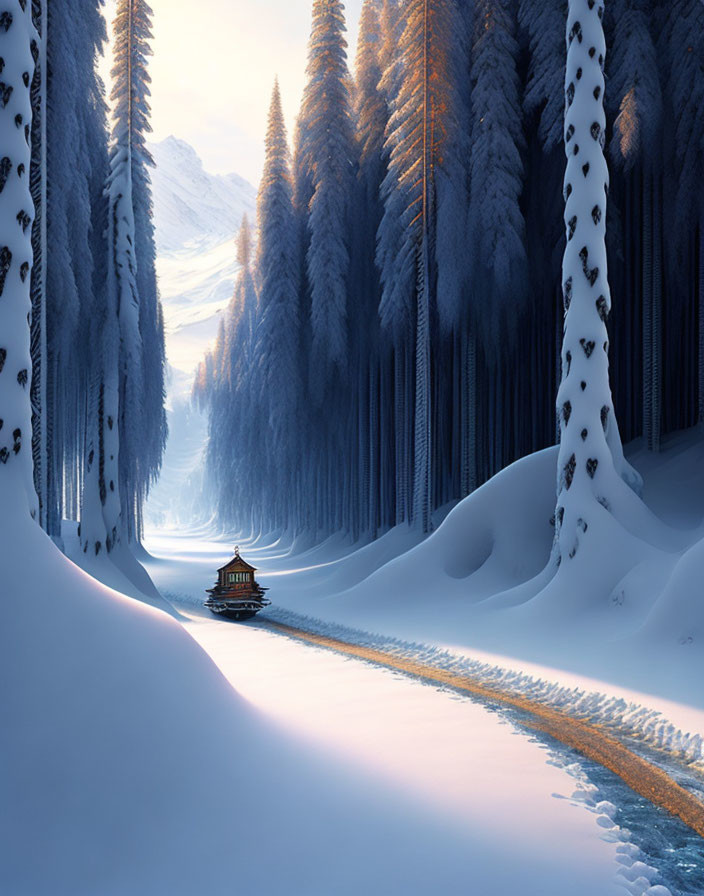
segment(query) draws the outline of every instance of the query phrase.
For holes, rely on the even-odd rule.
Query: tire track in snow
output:
[[[528,715],[523,725],[542,732],[613,772],[639,795],[676,816],[700,837],[704,838],[704,804],[675,781],[664,771],[637,754],[605,731],[601,725],[585,720],[576,718],[531,699],[482,682],[476,678],[400,656],[396,656],[376,648],[355,644],[269,619],[262,619],[263,626],[305,642],[451,687],[484,700],[512,707]]]

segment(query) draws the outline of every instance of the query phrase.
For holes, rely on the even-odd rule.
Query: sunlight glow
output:
[[[172,134],[192,144],[202,158],[206,169],[214,173],[236,172],[257,186],[263,163],[263,141],[270,95],[275,75],[279,77],[288,129],[291,135],[304,85],[312,0],[199,0],[197,16],[188,0],[151,0],[154,16],[154,56],[151,62],[153,139],[158,141]],[[348,19],[349,60],[352,67],[362,0],[347,0],[346,7]],[[115,0],[107,0],[106,19],[111,23],[114,16]],[[104,77],[109,73],[110,61],[106,59],[101,67]]]

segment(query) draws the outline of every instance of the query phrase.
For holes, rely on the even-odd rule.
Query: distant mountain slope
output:
[[[254,221],[256,190],[251,184],[236,174],[214,175],[205,171],[201,160],[194,149],[186,142],[171,136],[160,142],[149,146],[157,166],[152,174],[157,250],[159,255],[178,253],[182,250],[215,245],[231,238],[238,229],[245,211]]]
[[[203,452],[207,437],[207,415],[191,407],[189,400],[195,369],[215,338],[219,321],[232,296],[237,270],[235,239],[245,212],[254,224],[256,191],[253,186],[237,175],[213,175],[205,171],[198,155],[190,145],[173,136],[150,146],[157,167],[152,173],[152,180],[157,252],[157,271],[165,321],[168,366],[167,403],[170,432],[161,479],[152,490],[146,511],[149,522],[161,526],[168,520],[197,519],[198,513],[193,496],[202,494]]]
[[[170,398],[190,388],[193,371],[215,337],[219,317],[232,295],[237,268],[234,240],[245,212],[254,223],[256,194],[254,187],[236,174],[214,175],[206,172],[196,151],[187,143],[172,136],[149,146],[156,164],[152,178],[159,283],[166,324],[167,354],[178,388],[170,391]]]

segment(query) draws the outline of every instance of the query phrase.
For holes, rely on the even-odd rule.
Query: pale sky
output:
[[[215,173],[237,172],[257,186],[263,162],[263,145],[269,101],[275,75],[279,77],[290,140],[304,85],[312,0],[195,0],[148,0],[153,9],[154,56],[151,61],[153,138],[156,142],[172,134],[191,143],[204,161],[205,169]],[[362,0],[346,0],[349,65],[353,68],[356,35]],[[110,24],[114,16],[116,0],[108,0],[105,13]],[[103,70],[110,69],[106,60]]]

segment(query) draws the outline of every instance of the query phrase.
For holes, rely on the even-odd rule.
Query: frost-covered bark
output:
[[[79,535],[83,552],[98,556],[108,545],[108,540],[101,491],[104,486],[104,454],[102,449],[103,433],[104,373],[101,352],[98,357],[94,358],[88,374],[89,386],[86,419],[86,448],[85,471],[81,501],[81,519],[79,529]],[[101,336],[96,332],[95,344],[101,344]]]
[[[33,480],[30,390],[31,386],[30,321],[31,310],[30,275],[32,264],[32,224],[34,213],[30,185],[32,107],[30,89],[35,65],[39,52],[39,37],[32,23],[31,5],[19,0],[7,0],[0,15],[0,56],[3,60],[0,88],[0,421],[0,504],[3,514],[13,516],[29,512],[36,516],[38,508]]]
[[[126,389],[137,390],[132,384],[135,370],[139,369],[140,338],[139,329],[139,302],[136,289],[136,264],[134,256],[134,217],[131,196],[131,169],[128,149],[117,147],[113,153],[109,186],[108,257],[106,292],[106,316],[103,334],[103,380],[100,395],[100,435],[102,451],[100,482],[100,493],[109,551],[119,542],[123,528],[123,519],[120,488],[120,423],[126,401]]]
[[[137,288],[137,261],[135,251],[136,236],[132,186],[131,154],[128,147],[118,146],[113,152],[109,190],[110,208],[109,242],[112,258],[109,268],[110,288],[114,287],[119,336],[116,341],[121,353],[116,367],[119,395],[114,401],[113,370],[108,371],[106,377],[106,404],[108,433],[106,437],[106,450],[109,441],[115,440],[115,456],[124,451],[123,437],[130,448],[130,459],[139,457],[137,446],[138,426],[144,415],[143,392],[141,377],[143,358],[140,325],[140,298]],[[105,476],[109,493],[120,485],[121,512],[126,536],[132,535],[126,520],[137,506],[131,502],[136,498],[134,480],[124,481],[130,471],[125,461],[119,463],[116,475]],[[113,461],[112,449],[106,457],[106,470]],[[116,424],[114,428],[109,425],[112,418]],[[112,411],[117,411],[117,416],[113,418]],[[108,524],[109,539],[112,530]],[[109,499],[105,509],[111,505]]]
[[[605,156],[604,69],[606,46],[602,22],[604,6],[592,0],[570,0],[567,29],[567,45],[565,133],[566,171],[564,185],[567,244],[563,261],[563,284],[565,320],[562,354],[562,378],[557,401],[562,433],[558,465],[558,500],[556,514],[556,544],[559,559],[574,557],[593,520],[592,510],[597,503],[610,510],[623,475],[637,485],[637,479],[624,460],[609,381],[607,318],[611,308],[605,244],[606,211],[609,177]]]
[[[48,355],[46,306],[47,302],[45,270],[47,254],[47,159],[46,144],[47,34],[47,0],[32,0],[32,20],[40,38],[40,48],[32,81],[31,94],[33,114],[32,127],[32,162],[30,172],[30,188],[35,210],[35,217],[32,229],[33,263],[30,288],[32,305],[31,348],[33,374],[31,391],[34,476],[39,506],[39,521],[42,528],[47,529],[48,489],[47,385]]]

